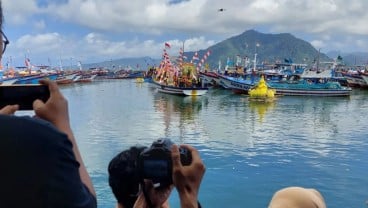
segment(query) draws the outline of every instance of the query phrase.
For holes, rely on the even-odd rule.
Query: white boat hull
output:
[[[193,96],[201,96],[207,93],[208,92],[208,88],[200,87],[195,87],[187,88],[171,86],[163,85],[154,81],[151,83],[154,84],[156,88],[159,92],[170,94],[178,95]]]

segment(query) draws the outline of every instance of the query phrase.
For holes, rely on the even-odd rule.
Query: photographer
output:
[[[2,188],[0,192],[0,201],[1,207],[39,207],[82,208],[97,207],[96,195],[90,178],[81,156],[70,125],[68,107],[67,101],[61,93],[56,83],[48,80],[43,80],[41,84],[47,85],[50,92],[50,97],[45,103],[40,100],[33,101],[34,117],[24,116],[15,116],[14,113],[19,109],[19,105],[8,105],[0,109],[0,162],[1,166],[0,183]],[[1,58],[9,42],[2,29],[3,21],[3,13],[1,1],[0,2],[0,26],[1,32],[0,49],[0,56]]]
[[[2,165],[0,177],[0,182],[2,185],[2,190],[0,193],[0,202],[2,207],[74,207],[79,208],[86,207],[96,207],[97,205],[95,192],[91,181],[78,149],[77,144],[72,132],[69,121],[67,102],[60,93],[55,82],[47,81],[42,82],[50,87],[51,98],[45,103],[39,100],[34,102],[34,106],[36,117],[22,116],[17,116],[13,115],[18,109],[18,105],[8,105],[0,110],[0,138],[0,164]]]
[[[174,186],[177,188],[182,208],[193,208],[200,207],[197,199],[200,184],[205,171],[205,167],[199,156],[198,150],[188,145],[182,145],[179,147],[166,140],[162,144],[159,139],[158,142],[154,142],[151,148],[133,147],[120,153],[111,160],[108,167],[109,177],[109,184],[118,202],[118,208],[129,208],[133,207],[133,202],[135,208],[146,208],[157,207],[164,208],[169,207],[167,201]],[[190,155],[190,164],[183,161],[183,151]],[[154,146],[158,143],[163,146]],[[148,167],[143,167],[145,162]],[[168,178],[166,173],[171,174]]]

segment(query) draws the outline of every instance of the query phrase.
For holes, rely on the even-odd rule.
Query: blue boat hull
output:
[[[229,89],[237,93],[242,93],[247,94],[249,89],[253,87],[255,83],[255,80],[245,80],[240,78],[230,77],[222,75],[219,76],[219,81],[221,86],[226,89]]]
[[[58,76],[58,74],[51,74],[49,75],[37,75],[29,77],[24,78],[20,78],[13,84],[39,84],[39,80],[45,79],[56,80],[56,79]]]
[[[285,95],[306,96],[349,96],[352,90],[351,88],[347,87],[343,87],[337,82],[314,83],[309,82],[306,80],[302,80],[294,83],[284,82],[270,82],[268,83],[268,87],[269,87],[276,90],[276,94],[279,95]]]

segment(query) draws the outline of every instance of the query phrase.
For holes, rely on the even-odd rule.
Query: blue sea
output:
[[[368,193],[368,117],[368,90],[354,90],[350,97],[278,97],[273,103],[256,103],[249,101],[247,96],[234,94],[224,89],[210,89],[207,95],[199,97],[182,97],[159,93],[147,83],[135,83],[135,80],[114,80],[110,81],[97,81],[90,84],[78,84],[62,87],[62,91],[68,99],[72,125],[80,150],[93,181],[98,197],[98,207],[105,208],[115,207],[116,202],[108,185],[107,165],[112,158],[121,151],[137,144],[149,146],[155,140],[161,138],[169,138],[177,144],[186,143],[197,148],[206,166],[206,172],[200,188],[199,199],[203,207],[220,208],[226,207],[239,208],[247,207],[260,208],[266,207],[275,191],[288,186],[303,186],[317,189],[322,193],[329,208],[360,208],[367,207]],[[171,208],[180,208],[177,192],[173,192],[170,199]]]

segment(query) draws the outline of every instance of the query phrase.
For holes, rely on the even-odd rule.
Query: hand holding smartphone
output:
[[[49,89],[47,85],[35,84],[26,84],[24,85],[3,85],[5,86],[0,85],[0,109],[6,106],[7,105],[11,105],[18,104],[19,106],[19,110],[33,110],[33,102],[37,99],[39,99],[45,102],[49,99],[50,95]]]

